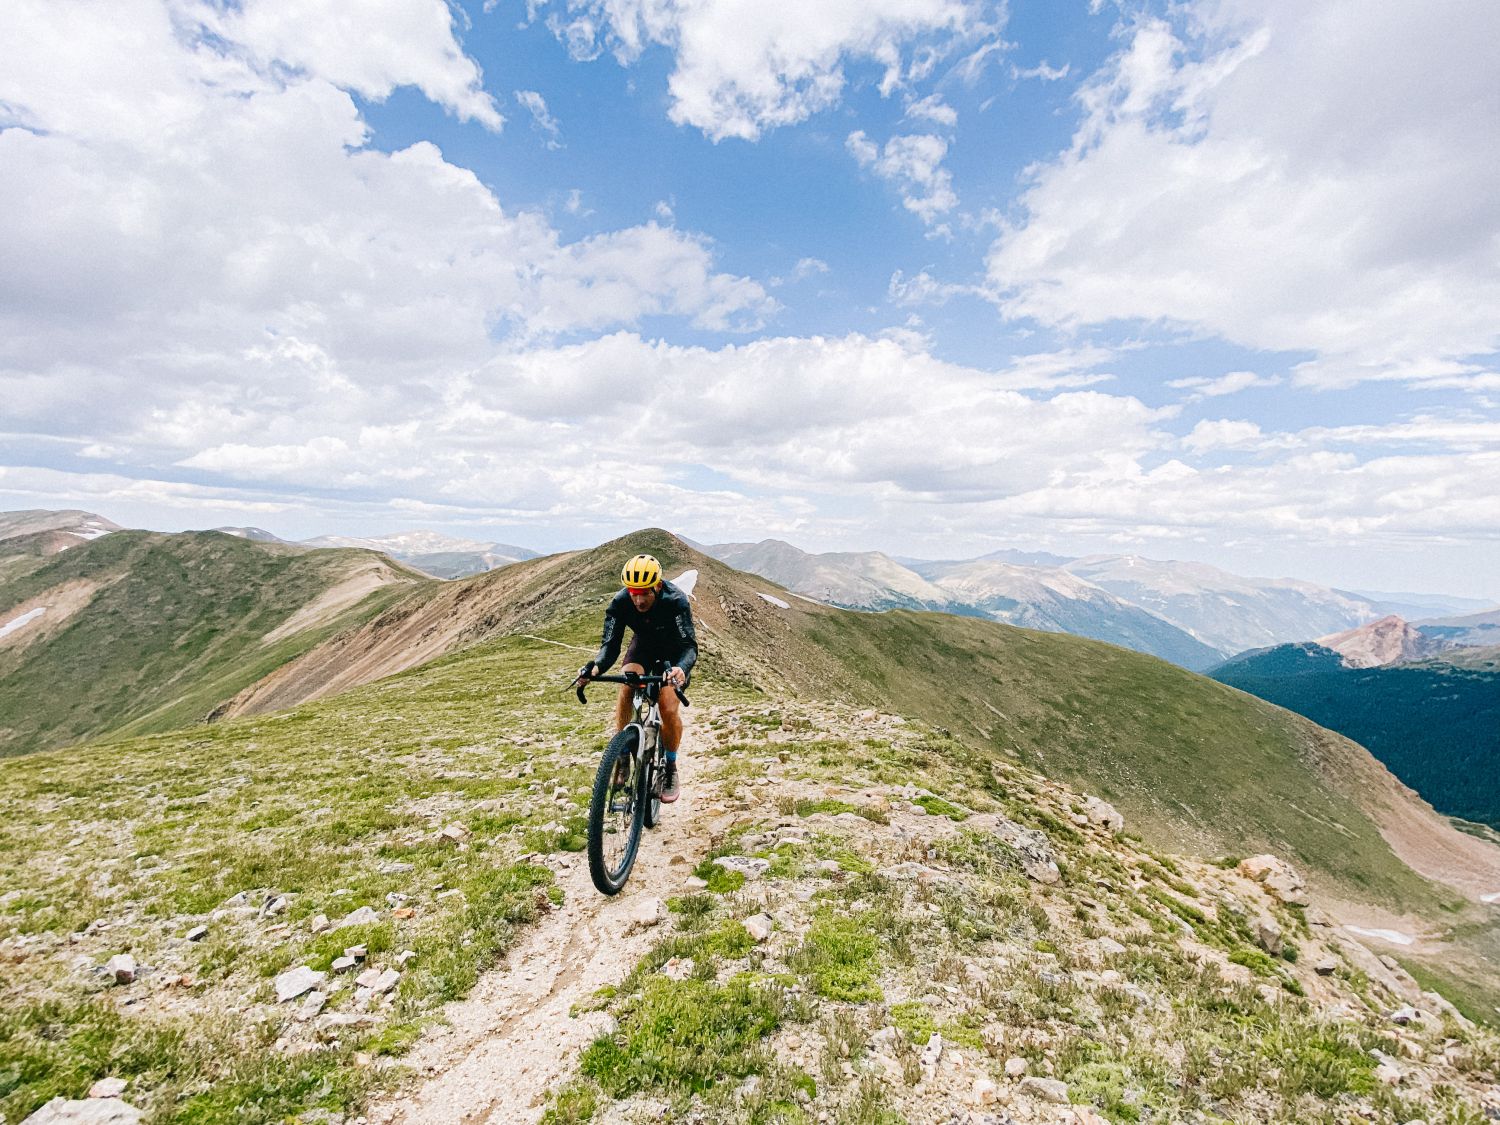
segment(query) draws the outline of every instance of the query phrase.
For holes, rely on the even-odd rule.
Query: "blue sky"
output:
[[[953,557],[1008,547],[1185,558],[1339,585],[1500,597],[1500,99],[1488,57],[1500,10],[1485,3],[1011,3],[917,0],[811,5],[783,0],[539,0],[445,5],[441,0],[17,1],[0,16],[0,508],[83,506],[127,524],[170,529],[250,522],[289,537],[427,528],[548,548],[580,545],[651,523],[706,541],[783,537],[805,547]]]

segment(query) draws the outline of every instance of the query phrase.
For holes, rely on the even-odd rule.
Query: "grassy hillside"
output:
[[[1382,836],[1381,827],[1396,818],[1460,839],[1426,807],[1409,797],[1364,750],[1286,712],[1155,658],[1075,636],[1030,631],[973,618],[906,611],[860,613],[809,602],[699,553],[666,532],[652,529],[582,552],[521,563],[498,572],[415,594],[357,631],[328,643],[272,676],[277,706],[297,703],[299,683],[316,693],[331,677],[346,687],[350,671],[398,671],[411,638],[445,635],[453,648],[505,633],[546,631],[584,649],[593,648],[605,600],[616,590],[618,560],[641,550],[658,555],[669,578],[691,568],[699,572],[694,614],[713,674],[766,693],[883,706],[950,730],[967,745],[1094,790],[1119,805],[1152,844],[1210,855],[1271,850],[1300,864],[1348,898],[1432,909],[1455,901],[1412,872]]]
[[[552,1107],[553,1122],[582,1121],[613,1102],[665,1105],[686,1121],[923,1121],[1014,1055],[1114,1123],[1201,1113],[1242,1121],[1333,1121],[1335,1104],[1388,1122],[1476,1120],[1476,1085],[1500,1057],[1500,1045],[1435,1007],[1419,1027],[1393,1031],[1385,1012],[1417,995],[1413,985],[1302,912],[1286,909],[1232,872],[1173,859],[1077,819],[1082,797],[926,724],[718,680],[709,662],[694,694],[693,786],[713,792],[712,839],[674,870],[653,837],[641,860],[684,881],[659,944],[618,988],[587,1002],[611,1007],[617,1028],[590,1047]],[[568,647],[592,630],[592,609],[535,634],[495,639],[391,678],[291,711],[102,745],[67,747],[0,763],[0,1109],[9,1121],[107,1076],[128,1079],[128,1098],[157,1123],[276,1122],[357,1112],[398,1074],[386,1068],[562,899],[555,880],[577,851],[607,700],[581,709],[561,687],[579,656]],[[1057,884],[1033,883],[994,831],[1000,815],[1034,829],[1060,865]],[[364,968],[400,973],[390,992],[365,996],[332,961],[353,945],[365,946]],[[1376,1081],[1373,1047],[1405,1060],[1408,1042],[1420,1057],[1402,1065],[1444,1083],[1389,1090]],[[275,977],[300,965],[320,974],[320,1010],[274,1000]],[[748,887],[705,861],[728,852],[765,858],[765,882]],[[728,619],[711,632],[709,661],[756,640],[759,624]],[[1282,927],[1288,943],[1277,957],[1258,948],[1251,924],[1263,913]],[[761,909],[771,913],[776,936],[759,952],[741,921]],[[948,1042],[948,1059],[926,1079],[919,1050],[933,1030]],[[121,984],[103,966],[129,951],[139,979]],[[699,603],[736,605],[734,591],[706,586]],[[363,908],[369,921],[324,929]],[[1040,1109],[1015,1091],[1012,1109]],[[682,975],[657,972],[675,956]]]
[[[337,631],[380,610],[420,580],[372,553],[347,551],[299,552],[212,532],[168,535],[125,530],[76,546],[0,584],[0,621],[9,622],[29,611],[43,610],[27,627],[0,639],[0,757],[99,736],[165,730],[202,720],[219,703]],[[342,583],[370,585],[370,591],[309,616],[306,627],[266,640],[299,612],[314,606]]]
[[[1349,668],[1337,654],[1315,645],[1291,645],[1245,654],[1214,670],[1213,678],[1286,708],[1359,742],[1443,813],[1500,827],[1500,672],[1493,649],[1460,650],[1447,658],[1374,668]]]

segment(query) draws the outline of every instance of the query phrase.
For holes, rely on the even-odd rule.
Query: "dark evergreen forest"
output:
[[[1464,665],[1435,660],[1367,669],[1346,668],[1338,654],[1314,644],[1283,645],[1242,654],[1208,673],[1213,678],[1302,715],[1365,746],[1397,776],[1441,812],[1500,827],[1500,664],[1493,660],[1466,660]]]

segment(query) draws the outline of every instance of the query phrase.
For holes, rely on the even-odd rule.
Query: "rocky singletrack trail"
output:
[[[502,962],[482,978],[468,997],[446,1008],[446,1025],[432,1029],[420,1040],[406,1060],[414,1076],[393,1098],[372,1108],[365,1118],[379,1125],[527,1125],[541,1119],[550,1090],[575,1069],[580,1050],[610,1026],[610,1017],[602,1012],[571,1014],[602,987],[620,982],[656,940],[652,932],[665,913],[664,897],[678,891],[708,850],[711,834],[727,811],[715,801],[717,785],[699,780],[708,771],[690,722],[685,726],[681,768],[682,796],[674,805],[664,807],[659,827],[644,831],[641,849],[626,888],[614,898],[603,896],[592,886],[585,853],[561,853],[547,858],[565,895],[564,902],[523,933]]]

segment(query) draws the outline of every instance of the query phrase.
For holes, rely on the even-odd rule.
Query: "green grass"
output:
[[[807,979],[814,992],[827,998],[856,1002],[880,1000],[883,994],[877,982],[879,939],[860,916],[823,911],[814,920],[800,948],[789,958],[789,966]]]
[[[334,1101],[353,1103],[367,1084],[347,1066],[349,1049],[399,1054],[442,1003],[464,995],[530,920],[557,903],[550,870],[518,859],[540,835],[561,848],[571,833],[539,833],[548,820],[573,825],[577,809],[544,799],[558,783],[580,793],[594,771],[606,708],[562,707],[536,686],[561,672],[555,647],[511,638],[295,711],[138,739],[54,750],[7,760],[0,771],[0,888],[25,888],[24,894],[0,896],[0,933],[28,935],[39,949],[0,983],[0,1115],[18,1121],[54,1094],[81,1096],[93,1080],[115,1072],[140,1076],[138,1100],[165,1122],[214,1121],[235,1096],[270,1120]],[[371,964],[386,967],[400,950],[414,950],[390,1008],[375,1010],[375,1026],[346,1036],[340,1050],[281,1060],[253,1029],[261,1017],[285,1015],[271,1004],[269,977],[303,962],[319,968],[357,942],[367,945]],[[223,1011],[244,991],[255,1001],[233,1035],[206,1019],[180,1019],[148,1002],[121,1016],[115,995],[69,967],[76,955],[98,964],[127,948],[162,979],[184,975],[192,982],[179,992],[197,1012]],[[378,924],[314,935],[308,923],[319,912],[335,921],[365,904],[380,911]],[[289,896],[292,905],[279,919],[257,918],[255,910],[271,892]],[[214,918],[211,913],[240,891],[250,896],[246,913]],[[460,847],[437,836],[451,822],[465,824],[471,834]],[[190,945],[180,936],[200,921],[210,926],[206,940]],[[386,901],[403,894],[412,916],[397,919]],[[351,993],[334,993],[327,1011],[342,1011]],[[108,927],[70,942],[98,918]]]

